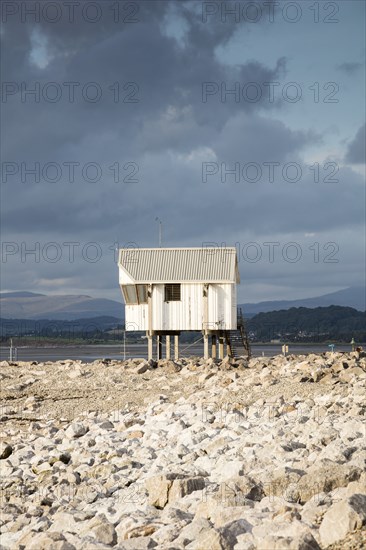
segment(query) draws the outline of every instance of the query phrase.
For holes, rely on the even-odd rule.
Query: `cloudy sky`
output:
[[[122,246],[158,247],[159,219],[162,223],[163,246],[200,246],[214,243],[237,246],[241,276],[240,302],[308,297],[364,283],[365,163],[365,5],[364,1],[310,2],[245,2],[154,1],[33,2],[2,2],[2,204],[2,291],[25,290],[53,294],[83,294],[120,300],[115,249]]]

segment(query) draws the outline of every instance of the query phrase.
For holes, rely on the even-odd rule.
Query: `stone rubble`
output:
[[[1,392],[2,396],[0,444],[1,495],[0,550],[85,550],[100,549],[143,550],[153,548],[168,550],[281,550],[354,549],[366,547],[366,473],[365,468],[366,354],[362,352],[346,353],[327,352],[321,355],[261,357],[248,360],[186,358],[178,361],[133,359],[124,362],[105,360],[88,364],[70,360],[56,363],[0,363]]]

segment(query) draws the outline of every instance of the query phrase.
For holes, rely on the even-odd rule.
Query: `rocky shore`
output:
[[[355,352],[251,359],[249,363],[245,360],[205,360],[195,357],[173,361],[130,360],[125,362],[105,360],[88,363],[67,360],[53,363],[0,363],[1,399],[0,467],[1,471],[1,550],[72,550],[113,549],[272,550],[358,549],[366,547],[366,440],[365,436],[366,354]]]

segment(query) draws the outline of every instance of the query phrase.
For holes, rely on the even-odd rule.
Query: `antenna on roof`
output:
[[[162,245],[162,222],[159,217],[156,217],[155,220],[156,221],[159,223],[159,246],[161,249]]]

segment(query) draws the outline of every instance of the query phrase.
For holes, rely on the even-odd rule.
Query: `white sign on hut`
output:
[[[209,336],[212,340],[212,355],[216,358],[216,341],[219,340],[219,358],[223,357],[225,340],[227,345],[227,354],[232,355],[232,346],[230,340],[231,332],[237,330],[237,300],[236,285],[240,282],[236,249],[232,247],[207,247],[203,248],[127,248],[119,250],[119,282],[125,302],[125,326],[127,331],[145,331],[148,339],[148,359],[153,357],[153,337],[157,338],[157,357],[162,358],[162,337],[166,337],[166,357],[170,358],[171,336],[174,336],[174,357],[179,358],[179,336],[182,331],[202,331],[204,343],[204,357],[209,357]]]

